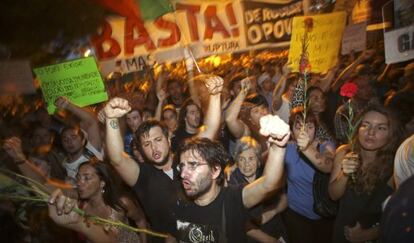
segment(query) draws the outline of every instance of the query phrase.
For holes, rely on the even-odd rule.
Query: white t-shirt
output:
[[[84,149],[84,152],[77,160],[70,163],[64,162],[63,165],[65,167],[67,174],[70,179],[75,179],[78,172],[78,169],[81,164],[88,161],[91,157],[96,156],[101,162],[103,159],[103,155],[104,157],[103,150],[99,151],[95,148],[88,141]]]

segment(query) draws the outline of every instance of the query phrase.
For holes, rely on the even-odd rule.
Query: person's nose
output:
[[[151,143],[151,146],[150,146],[152,150],[152,151],[156,151],[157,145],[156,147],[155,143]]]
[[[189,169],[188,171],[187,166],[183,165],[185,166],[181,166],[180,169],[180,174],[181,178],[186,179],[188,178],[189,174]]]
[[[375,136],[375,128],[371,126],[369,126],[368,129],[368,135],[373,136]]]

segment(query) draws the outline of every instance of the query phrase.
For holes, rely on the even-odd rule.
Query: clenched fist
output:
[[[116,97],[112,99],[105,105],[104,110],[105,117],[110,119],[111,118],[119,118],[123,116],[128,113],[131,109],[131,107],[126,99]]]
[[[221,77],[217,76],[211,76],[213,77],[209,77],[205,82],[205,86],[207,87],[208,91],[211,95],[215,95],[221,93],[221,92],[223,88],[224,81]]]

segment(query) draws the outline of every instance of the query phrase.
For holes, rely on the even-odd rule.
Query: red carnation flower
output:
[[[340,94],[341,96],[351,98],[357,93],[358,87],[355,83],[351,82],[347,82],[342,86],[340,90]]]
[[[304,19],[305,29],[305,30],[309,32],[312,31],[313,27],[313,19],[311,17],[307,17]]]

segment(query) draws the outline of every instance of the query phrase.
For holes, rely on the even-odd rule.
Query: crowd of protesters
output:
[[[0,201],[2,222],[10,222],[1,228],[2,238],[10,242],[288,242],[414,242],[413,192],[409,190],[414,172],[413,136],[414,130],[414,61],[386,66],[383,53],[377,50],[366,51],[342,57],[326,74],[311,73],[305,86],[301,74],[290,71],[285,52],[275,54],[270,52],[243,54],[217,66],[201,63],[202,74],[196,70],[186,70],[184,62],[147,70],[143,76],[134,75],[131,82],[124,82],[122,73],[113,73],[106,82],[109,101],[81,109],[63,96],[56,100],[57,113],[49,116],[42,101],[28,102],[21,97],[1,107],[0,134],[2,141],[1,166],[44,184],[51,195],[48,207],[25,207],[21,215],[23,204],[4,200]],[[75,206],[89,214],[162,233],[166,238],[133,232],[121,227],[90,222],[75,212]],[[322,215],[315,207],[320,197],[315,195],[315,178],[319,175],[329,179],[323,190],[336,208],[331,216]],[[261,119],[270,114],[279,116],[291,129],[264,134]],[[353,83],[357,88],[350,101],[340,95],[341,86]],[[355,116],[351,123],[357,124],[355,133],[349,139],[349,111]]]

